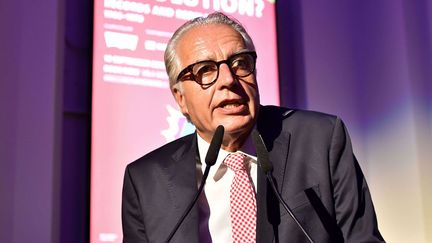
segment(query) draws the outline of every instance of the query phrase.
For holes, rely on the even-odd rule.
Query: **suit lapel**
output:
[[[274,141],[273,148],[269,153],[270,160],[273,166],[273,170],[272,174],[276,181],[279,192],[281,193],[283,188],[281,187],[284,185],[285,173],[287,163],[290,141],[290,133],[285,133],[287,134],[283,134]]]
[[[166,210],[172,213],[167,220],[167,227],[168,235],[182,215],[193,198],[197,191],[196,164],[199,159],[197,149],[196,135],[194,134],[186,138],[184,144],[175,151],[174,150],[171,162],[163,164],[165,173],[162,175],[166,177],[167,184],[168,192],[171,196],[172,199],[171,208]],[[198,242],[199,233],[198,228],[199,223],[198,216],[198,208],[196,204],[191,212],[187,216],[174,236],[171,242]]]
[[[163,165],[165,172],[163,176],[166,177],[168,192],[173,200],[172,206],[175,207],[168,210],[174,213],[168,219],[168,234],[175,225],[179,219],[197,191],[196,164],[199,160],[196,137],[196,133],[185,138],[184,145],[179,147],[173,154],[171,161]],[[290,134],[283,131],[282,124],[284,117],[282,114],[276,114],[261,107],[258,122],[258,129],[264,140],[269,153],[270,160],[273,166],[273,173],[279,192],[281,192],[284,180],[290,141]],[[279,203],[272,191],[264,173],[259,168],[258,173],[257,216],[257,243],[279,242],[278,237],[278,226],[280,222],[280,216]],[[186,218],[173,238],[172,242],[199,242],[199,218],[197,205],[195,205],[191,212]]]
[[[257,206],[257,226],[256,231],[257,239],[257,243],[265,243],[272,242],[274,237],[273,227],[271,223],[270,224],[268,219],[267,202],[267,189],[272,190],[267,187],[267,182],[266,177],[260,168],[257,173],[258,173]]]
[[[258,130],[262,136],[267,148],[269,152],[269,159],[273,166],[272,174],[277,186],[279,192],[282,193],[289,149],[290,141],[290,134],[283,131],[282,125],[283,115],[279,114],[271,114],[272,112],[264,109],[261,106],[260,115],[258,122]],[[274,195],[270,185],[265,175],[262,170],[258,170],[258,183],[257,206],[258,210],[257,229],[257,243],[279,242],[278,235],[278,226],[280,223],[280,206],[276,196]]]

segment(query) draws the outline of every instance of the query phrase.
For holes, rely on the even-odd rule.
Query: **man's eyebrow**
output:
[[[214,55],[212,58],[212,55],[207,55],[207,56],[197,59],[196,58],[194,62],[197,63],[195,62],[210,61],[215,61]]]
[[[246,48],[244,49],[239,50],[235,52],[234,52],[230,55],[228,56],[232,56],[238,54],[248,52],[250,52],[253,51]]]
[[[207,61],[220,61],[215,59],[213,55],[210,54],[206,56],[206,57],[198,59],[195,59],[194,63],[198,62]],[[234,55],[246,52],[250,52],[253,51],[246,48],[243,49],[239,50],[238,50],[230,53],[227,58],[228,60],[231,56],[235,56]]]

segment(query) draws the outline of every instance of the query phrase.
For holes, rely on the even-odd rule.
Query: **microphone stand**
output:
[[[268,151],[262,138],[258,131],[254,129],[252,132],[252,136],[254,145],[255,145],[258,159],[257,160],[259,165],[266,175],[267,179],[270,183],[272,190],[286,211],[291,217],[297,225],[301,230],[310,243],[314,243],[310,236],[305,230],[293,213],[287,204],[283,199],[277,189],[275,185],[274,179],[271,173],[273,169],[273,167],[269,159]]]
[[[204,187],[204,185],[209,173],[211,165],[207,165],[204,172],[200,185],[196,194],[195,195],[194,199],[191,201],[187,208],[184,212],[180,219],[177,223],[173,229],[165,242],[168,243],[172,238],[185,218],[188,214],[198,199]]]
[[[195,204],[201,194],[208,176],[210,168],[214,165],[217,159],[218,155],[223,139],[224,131],[224,127],[220,124],[216,129],[212,139],[208,150],[205,159],[206,167],[199,187],[197,192],[195,196],[188,206],[179,220],[169,235],[165,242],[168,243],[172,238],[180,226]]]

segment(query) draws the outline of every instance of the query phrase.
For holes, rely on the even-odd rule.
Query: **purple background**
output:
[[[425,0],[409,1],[395,0],[371,1],[277,1],[281,103],[286,106],[316,110],[336,114],[343,118],[349,128],[357,156],[367,177],[375,203],[383,236],[390,242],[432,242],[432,180],[429,174],[432,168],[432,4]],[[25,242],[88,242],[89,177],[92,23],[92,2],[81,0],[57,0],[34,1],[0,1],[0,242],[20,243]]]

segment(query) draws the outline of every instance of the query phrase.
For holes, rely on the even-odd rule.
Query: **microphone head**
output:
[[[218,155],[223,139],[224,131],[224,127],[221,125],[219,125],[216,129],[216,130],[211,141],[208,151],[205,158],[205,162],[207,165],[208,166],[213,166],[216,162]]]
[[[273,168],[271,163],[269,159],[269,154],[267,150],[264,142],[261,136],[258,131],[255,128],[252,132],[252,136],[253,142],[255,146],[257,155],[257,160],[258,164],[263,170],[265,174],[271,172]]]

